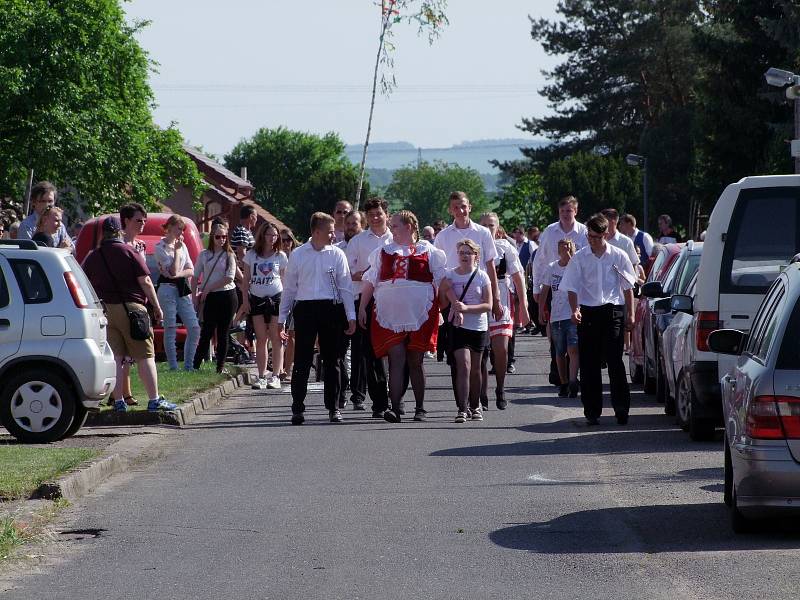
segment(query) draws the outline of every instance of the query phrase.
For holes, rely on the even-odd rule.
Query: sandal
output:
[[[123,400],[124,400],[126,405],[129,406],[134,406],[138,405],[138,400],[137,402],[136,398],[131,395],[129,396],[124,396]]]
[[[400,415],[396,412],[392,410],[388,410],[384,412],[383,416],[386,421],[392,423],[400,423],[401,419]]]

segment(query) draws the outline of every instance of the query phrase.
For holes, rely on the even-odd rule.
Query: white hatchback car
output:
[[[0,412],[0,422],[15,438],[28,443],[48,443],[73,434],[85,423],[88,409],[97,407],[113,388],[116,380],[114,356],[106,340],[106,321],[102,304],[77,261],[65,250],[40,247],[30,240],[1,240],[0,245]]]

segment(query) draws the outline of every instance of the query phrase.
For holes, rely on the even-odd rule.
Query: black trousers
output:
[[[607,363],[610,383],[611,403],[617,417],[627,417],[630,406],[630,393],[625,366],[623,360],[625,307],[609,304],[596,307],[580,305],[582,320],[578,328],[581,400],[584,407],[584,413],[587,418],[598,418],[602,412],[602,384],[601,373],[603,358]]]
[[[293,316],[295,331],[295,360],[292,373],[291,390],[293,400],[292,413],[304,413],[308,381],[314,353],[315,343],[318,338],[320,351],[324,367],[324,405],[329,412],[338,409],[338,402],[340,394],[342,361],[341,352],[347,326],[346,316],[343,304],[335,304],[330,300],[308,300],[297,302],[293,310]]]
[[[387,376],[382,359],[377,359],[374,355],[370,334],[371,318],[374,307],[374,301],[371,301],[367,308],[367,329],[357,327],[355,332],[351,339],[351,376],[350,380],[351,392],[351,403],[364,403],[367,391],[372,401],[372,411],[386,411],[389,407]],[[355,302],[357,314],[360,306],[360,297]]]
[[[217,344],[215,354],[217,369],[222,370],[226,359],[230,329],[232,320],[238,307],[238,300],[235,289],[210,292],[204,302],[201,318],[201,330],[198,344],[193,361],[193,368],[198,369],[204,359],[208,356],[211,339],[216,332]]]

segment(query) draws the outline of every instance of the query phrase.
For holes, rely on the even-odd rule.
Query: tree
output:
[[[225,166],[236,173],[245,165],[248,169],[248,177],[255,187],[255,198],[260,204],[298,232],[308,232],[310,215],[319,210],[330,211],[338,200],[353,197],[357,185],[358,171],[345,155],[345,145],[336,133],[328,133],[323,136],[280,128],[275,129],[261,128],[251,138],[240,141],[224,158]]]
[[[0,0],[0,195],[21,196],[28,170],[33,169],[36,179],[46,179],[75,188],[84,200],[86,213],[116,211],[121,203],[134,200],[154,209],[157,200],[170,196],[177,184],[192,188],[199,198],[203,185],[199,172],[182,147],[184,139],[173,126],[160,130],[152,121],[153,94],[146,80],[153,65],[133,36],[146,23],[128,26],[118,0]]]
[[[499,213],[501,223],[509,232],[514,227],[519,226],[525,228],[533,225],[541,227],[551,221],[554,215],[554,211],[546,201],[542,175],[535,173],[527,173],[517,178],[511,183],[503,186],[496,211]]]
[[[464,191],[471,201],[473,216],[489,209],[489,203],[486,197],[483,180],[477,170],[439,161],[431,163],[423,161],[417,166],[407,166],[395,171],[392,181],[386,191],[386,197],[393,209],[407,209],[412,211],[417,217],[421,226],[431,224],[439,219],[450,220],[448,213],[449,196],[454,191]]]
[[[364,180],[367,153],[370,137],[379,73],[382,65],[384,70],[380,78],[381,90],[387,97],[396,84],[393,72],[394,61],[392,54],[395,49],[393,41],[393,26],[404,21],[418,24],[419,32],[427,31],[429,44],[432,44],[448,21],[444,11],[446,0],[421,0],[416,12],[412,7],[417,0],[381,0],[381,25],[378,48],[373,75],[370,107],[367,130],[358,177],[358,182],[355,194],[356,201],[358,205]]]

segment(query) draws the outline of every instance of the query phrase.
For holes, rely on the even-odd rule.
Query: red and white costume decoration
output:
[[[503,312],[502,318],[496,321],[490,311],[489,315],[489,338],[500,335],[512,338],[513,332],[513,308],[511,276],[523,271],[517,252],[513,246],[508,240],[501,238],[495,240],[498,257],[494,259],[497,272],[499,299]]]
[[[438,331],[439,304],[435,302],[436,290],[445,274],[446,255],[426,241],[420,241],[410,246],[402,246],[393,242],[375,250],[369,257],[369,269],[363,274],[363,279],[370,282],[374,289],[373,295],[375,304],[371,326],[371,338],[376,357],[385,356],[390,347],[408,339],[408,350],[422,352],[435,350]]]

